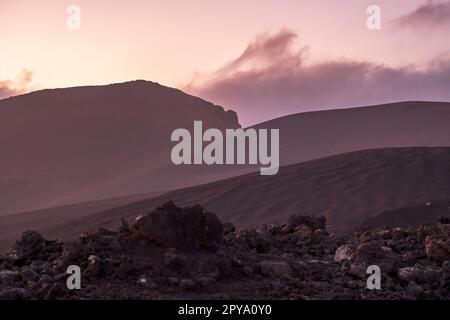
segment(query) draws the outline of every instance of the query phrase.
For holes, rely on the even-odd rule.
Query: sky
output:
[[[205,0],[131,0],[125,1],[93,0],[0,0],[0,98],[40,89],[121,82],[137,79],[145,79],[181,89],[238,112],[242,124],[248,125],[291,113],[340,107],[348,107],[403,100],[425,100],[450,101],[450,0],[348,0],[344,1],[322,0],[309,1],[293,0],[231,0],[222,2]],[[371,4],[380,7],[381,29],[371,30],[367,27],[366,21],[370,15],[366,11]],[[66,9],[71,5],[79,6],[81,15],[79,30],[70,30],[66,24],[71,15]]]

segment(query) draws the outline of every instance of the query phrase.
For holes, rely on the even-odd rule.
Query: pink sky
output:
[[[135,79],[147,79],[169,86],[182,88],[238,111],[251,104],[246,115],[243,111],[244,122],[249,123],[296,111],[294,106],[276,111],[273,106],[265,106],[262,111],[266,116],[254,117],[256,100],[232,90],[240,82],[228,83],[237,79],[235,74],[223,74],[223,70],[239,57],[250,44],[275,38],[284,32],[294,35],[284,47],[280,47],[284,58],[301,61],[301,69],[333,62],[368,63],[397,70],[407,68],[427,71],[432,63],[448,60],[450,49],[449,1],[404,0],[288,1],[242,1],[174,0],[164,1],[130,0],[126,1],[88,0],[0,0],[0,95],[7,96],[18,92],[36,89],[119,82]],[[286,59],[271,59],[264,61],[260,57],[252,60],[250,66],[241,65],[229,72],[248,72],[245,68],[275,70],[291,68]],[[381,31],[369,31],[366,26],[366,9],[371,3],[381,6],[382,26]],[[71,3],[81,7],[81,30],[71,32],[66,26],[67,8]],[[333,101],[338,101],[337,105],[347,101],[333,96],[328,100],[307,100],[313,110],[317,104],[324,103],[324,108],[333,107]],[[437,16],[429,10],[441,4]],[[439,92],[429,98],[443,99]],[[311,68],[301,74],[313,76]],[[263,84],[274,91],[273,82]],[[309,109],[299,101],[300,111]],[[359,103],[365,99],[354,99],[349,102]],[[304,99],[293,95],[289,99]]]

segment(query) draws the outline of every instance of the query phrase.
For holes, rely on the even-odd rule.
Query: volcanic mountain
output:
[[[0,218],[0,228],[4,239],[12,239],[25,229],[45,230],[49,236],[71,237],[77,232],[100,226],[113,226],[123,217],[131,218],[170,198],[181,205],[199,203],[239,226],[254,226],[285,218],[295,211],[326,215],[335,230],[348,229],[374,214],[398,208],[420,205],[429,200],[446,200],[450,194],[448,187],[448,148],[421,148],[389,149],[404,147],[450,147],[450,103],[406,102],[347,109],[319,111],[290,115],[259,124],[253,128],[280,129],[280,162],[284,166],[277,176],[259,177],[257,167],[241,166],[173,165],[170,156],[172,145],[170,134],[176,128],[192,128],[194,120],[202,120],[204,128],[240,128],[237,116],[234,112],[174,89],[141,80],[118,84],[45,90],[0,100]]]
[[[254,166],[174,166],[169,158],[173,144],[170,140],[170,133],[177,128],[191,128],[194,120],[202,120],[205,128],[212,127],[221,129],[239,127],[238,118],[234,112],[176,90],[151,82],[141,80],[117,84],[45,90],[0,100],[0,143],[2,150],[0,160],[0,215],[115,198],[125,198],[152,193],[159,193],[209,182],[258,170]],[[406,102],[376,106],[302,113],[283,117],[254,126],[254,128],[280,129],[280,160],[282,165],[293,164],[338,154],[372,148],[419,146],[450,146],[450,103]]]
[[[172,144],[170,140],[171,132],[178,128],[191,128],[194,120],[203,120],[203,126],[222,129],[240,127],[236,114],[199,98],[188,95],[180,91],[147,81],[135,81],[118,84],[45,90],[5,99],[0,101],[0,215],[70,204],[158,191],[164,191],[214,180],[210,175],[216,174],[223,167],[177,167],[171,163],[170,154]]]

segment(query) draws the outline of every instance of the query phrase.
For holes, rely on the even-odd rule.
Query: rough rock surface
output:
[[[125,222],[117,232],[101,229],[94,233],[81,235],[78,240],[67,243],[45,240],[36,232],[26,231],[8,254],[0,257],[0,299],[450,299],[450,259],[447,252],[449,222],[442,220],[438,223],[405,229],[395,228],[381,228],[354,232],[350,235],[327,234],[324,218],[296,216],[283,225],[265,225],[257,229],[237,230],[227,223],[224,228],[214,214],[205,212],[201,207],[178,208],[171,202],[140,218],[131,228]],[[366,266],[378,264],[382,271],[381,290],[369,290],[366,286]],[[68,265],[78,265],[81,270],[81,290],[67,290],[66,282],[69,276],[66,272]]]
[[[133,233],[137,236],[145,239],[149,241],[158,243],[166,246],[187,249],[217,249],[217,246],[222,243],[224,229],[221,222],[214,214],[204,211],[201,206],[196,206],[188,208],[180,208],[175,206],[173,202],[168,202],[154,211],[142,217],[139,217],[133,227]]]

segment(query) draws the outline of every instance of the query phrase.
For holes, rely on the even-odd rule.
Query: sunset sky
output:
[[[0,98],[38,89],[119,82],[137,79],[144,79],[179,88],[237,111],[243,123],[248,124],[289,113],[327,108],[359,105],[407,99],[450,100],[450,1],[405,0],[287,1],[249,1],[167,0],[163,1],[141,0],[116,1],[104,0],[0,0]],[[370,30],[366,27],[367,7],[375,3],[381,8],[382,30]],[[73,3],[81,8],[81,30],[69,30],[66,25],[67,7]]]

